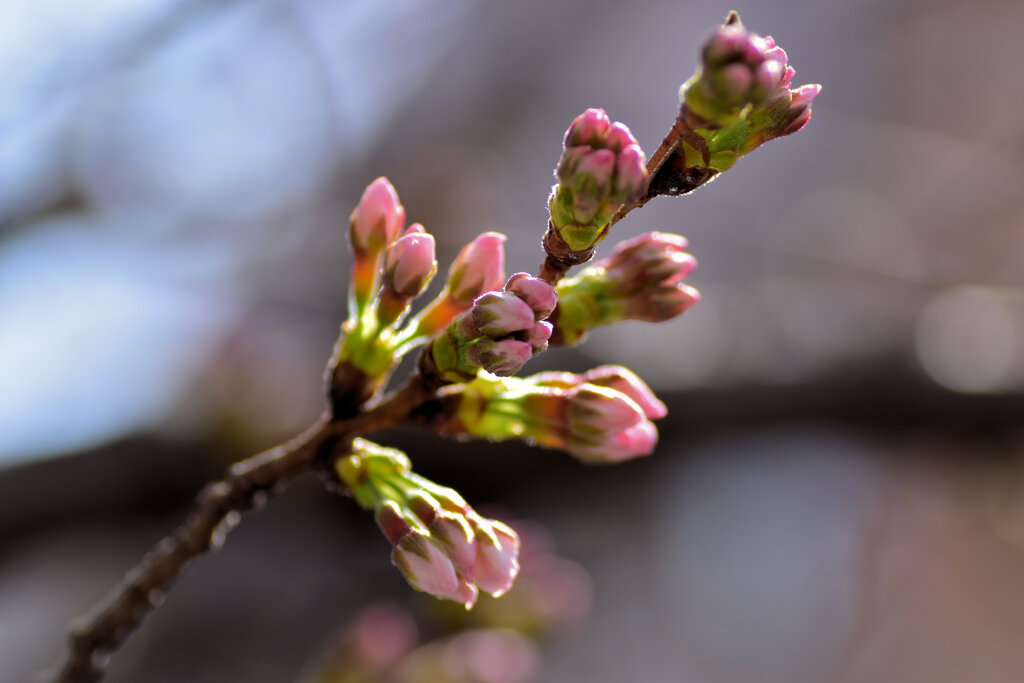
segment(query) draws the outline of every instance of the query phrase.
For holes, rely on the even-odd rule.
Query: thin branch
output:
[[[261,505],[267,496],[278,492],[290,481],[319,464],[328,464],[346,450],[351,437],[398,424],[430,398],[431,393],[417,375],[402,389],[373,409],[345,420],[333,420],[328,412],[300,435],[283,444],[231,466],[223,480],[208,484],[198,496],[195,509],[185,522],[153,549],[94,610],[73,627],[69,640],[70,650],[67,659],[51,679],[56,683],[96,683],[104,677],[110,657],[139,626],[146,615],[162,602],[165,593],[194,558],[223,544],[227,533],[240,521],[240,513]]]

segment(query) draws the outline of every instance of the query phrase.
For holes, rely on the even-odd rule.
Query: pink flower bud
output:
[[[536,321],[546,319],[554,309],[557,304],[557,296],[553,287],[542,279],[521,272],[512,275],[506,283],[504,289],[513,293],[525,302],[533,310]]]
[[[500,288],[505,279],[503,266],[504,258],[503,244],[506,238],[503,234],[495,232],[485,232],[463,248],[449,270],[448,284],[450,297],[457,302],[468,306],[478,295]]]
[[[430,281],[437,269],[435,258],[435,244],[433,236],[425,232],[418,223],[408,229],[405,234],[387,247],[384,260],[384,286],[409,299],[418,296]]]
[[[351,215],[350,222],[350,240],[353,247],[357,252],[368,252],[377,253],[396,238],[405,221],[405,212],[391,183],[385,177],[380,177],[371,183],[364,192],[358,205]]]
[[[470,349],[471,358],[482,368],[496,375],[503,376],[510,376],[519,370],[533,355],[533,348],[529,343],[508,338],[496,341],[489,338],[485,338]]]
[[[510,590],[519,571],[518,555],[519,551],[519,538],[511,528],[500,522],[481,518],[477,515],[469,516],[469,521],[474,528],[477,550],[473,576],[478,588],[497,597]]]
[[[582,375],[586,382],[594,385],[608,388],[623,393],[635,402],[642,410],[647,419],[660,419],[668,413],[664,404],[657,398],[653,392],[637,375],[627,368],[616,365],[604,365],[593,369]]]
[[[564,146],[568,147],[586,144],[591,145],[603,139],[610,125],[609,117],[603,109],[595,108],[589,108],[577,117],[572,123],[566,133]]]
[[[566,148],[559,163],[556,173],[558,179],[563,183],[568,181],[576,171],[581,161],[587,157],[593,150],[590,146],[584,145]]]
[[[609,128],[603,145],[616,153],[620,153],[625,149],[630,146],[639,144],[627,126],[620,122],[615,122]]]
[[[477,552],[477,548],[473,530],[464,515],[447,512],[440,512],[428,526],[431,536],[439,540],[444,547],[459,577],[463,579],[471,579],[473,575],[473,569]]]
[[[820,93],[822,89],[821,84],[808,84],[800,87],[792,91],[791,109],[794,109],[805,106],[809,106]]]
[[[656,446],[658,434],[655,425],[649,421],[643,421],[623,431],[613,435],[606,443],[607,449],[607,462],[617,462],[651,454]]]
[[[577,196],[582,195],[594,196],[599,200],[609,186],[616,164],[616,154],[610,149],[599,149],[592,152],[579,162],[570,184]]]
[[[471,310],[473,323],[482,335],[497,337],[507,335],[513,332],[531,329],[535,321],[535,315],[533,309],[522,299],[510,292],[502,291],[486,293],[475,300]]]
[[[616,198],[624,202],[630,202],[638,200],[647,187],[648,175],[645,156],[639,145],[634,144],[624,148],[620,154],[616,164],[616,185],[615,190]]]
[[[644,420],[619,432],[608,434],[599,439],[573,439],[569,445],[569,452],[587,462],[607,464],[620,462],[652,453],[657,442],[657,430],[652,422]]]
[[[638,423],[645,419],[645,412],[630,398],[621,392],[611,389],[588,384],[583,384],[570,392],[568,411],[569,427],[572,432],[609,434],[621,431]]]
[[[392,561],[403,574],[410,585],[415,589],[441,598],[452,599],[459,595],[459,590],[462,582],[458,578],[453,565],[441,545],[428,534],[414,529],[400,540],[392,552]]]
[[[525,340],[531,347],[535,355],[546,349],[553,330],[553,325],[546,321],[540,321],[535,324],[529,332]]]
[[[785,72],[785,64],[772,60],[767,60],[758,66],[755,73],[755,80],[757,88],[766,95],[778,89]]]
[[[386,501],[377,509],[376,516],[376,520],[382,532],[392,545],[395,545],[412,531],[409,523],[405,518],[397,504],[393,501]]]

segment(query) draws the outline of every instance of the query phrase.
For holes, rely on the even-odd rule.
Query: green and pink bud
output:
[[[496,597],[505,593],[511,588],[520,569],[518,558],[520,547],[519,537],[510,527],[496,520],[488,520],[474,514],[468,517],[473,527],[477,550],[473,572],[474,582],[478,588]]]
[[[650,388],[640,377],[627,368],[617,365],[604,365],[593,369],[580,376],[585,382],[596,386],[608,388],[622,393],[634,401],[642,410],[647,419],[659,419],[667,416],[667,409]]]
[[[468,307],[476,298],[484,293],[500,288],[505,279],[504,268],[504,251],[503,246],[507,236],[496,232],[486,232],[464,247],[450,268],[448,280],[448,290],[453,300]]]
[[[421,294],[435,274],[437,269],[435,257],[435,242],[433,236],[425,232],[421,224],[414,224],[399,238],[388,246],[384,255],[382,285],[377,306],[378,325],[383,328],[396,324],[407,314],[412,300]]]
[[[392,553],[392,562],[402,573],[412,588],[444,599],[455,600],[462,597],[461,584],[452,562],[439,542],[427,533],[418,529],[413,529],[399,540],[394,546]]]
[[[502,290],[489,292],[477,298],[470,309],[456,317],[444,332],[432,341],[428,353],[421,364],[421,371],[426,375],[434,375],[443,383],[470,381],[480,369],[502,376],[513,375],[534,355],[546,349],[552,330],[551,324],[542,319],[551,313],[557,301],[554,289],[544,281],[524,273],[517,273],[510,278]]]
[[[352,318],[358,317],[376,292],[380,267],[380,257],[386,247],[397,238],[405,222],[405,212],[391,183],[385,177],[379,177],[367,187],[350,218],[349,240],[353,255],[351,295],[353,309]]]
[[[516,438],[544,447],[562,449],[586,462],[595,463],[619,462],[651,453],[657,441],[657,431],[650,419],[664,416],[664,407],[645,384],[633,374],[618,368],[597,368],[593,379],[605,385],[589,383],[586,375],[567,373],[544,373],[528,378],[489,378],[481,376],[471,382],[454,387],[443,395],[444,408],[434,427],[439,433],[451,435],[471,435],[497,440]],[[615,389],[613,385],[622,386],[624,390]]]
[[[489,291],[500,289],[505,279],[504,266],[504,249],[505,235],[495,232],[488,232],[482,234],[463,248],[449,269],[446,287],[410,324],[406,336],[410,339],[422,339],[432,337],[442,331],[461,313],[469,308],[477,297]]]
[[[350,219],[350,243],[356,254],[378,254],[397,237],[404,224],[405,212],[399,200],[396,190],[386,178],[380,177],[373,181],[365,190],[356,208],[352,213]]]
[[[657,442],[657,429],[650,421],[642,421],[624,430],[597,439],[587,438],[578,438],[574,441],[570,452],[582,461],[600,464],[613,464],[648,455],[653,452]]]
[[[646,190],[647,182],[646,160],[639,145],[625,124],[611,122],[602,109],[588,109],[573,121],[565,136],[563,153],[555,172],[558,182],[548,199],[552,228],[571,251],[584,251],[591,248],[606,235],[610,219],[623,204],[638,200]]]
[[[734,11],[708,40],[702,52],[702,63],[696,74],[680,87],[680,120],[683,131],[677,153],[652,177],[650,185],[652,194],[682,194],[692,190],[729,168],[741,157],[767,141],[796,132],[811,119],[811,103],[821,90],[821,85],[808,85],[790,89],[796,71],[789,65],[787,53],[769,36],[762,37],[745,29]]]
[[[363,439],[354,439],[351,454],[337,461],[335,468],[339,478],[362,507],[373,510],[378,526],[392,545],[392,560],[413,588],[472,608],[480,589],[496,595],[508,589],[518,572],[518,539],[512,531],[499,522],[481,517],[452,489],[438,485],[412,472],[407,459],[400,451],[385,448]]]
[[[435,242],[433,236],[426,232],[420,224],[414,224],[398,239],[389,245],[385,253],[383,279],[384,287],[403,297],[410,299],[419,296],[432,279],[437,269],[437,263],[435,259]]]
[[[696,266],[696,260],[684,251],[688,243],[684,237],[667,233],[651,232],[619,244],[608,257],[585,268],[574,277],[563,279],[556,285],[559,305],[551,319],[555,327],[551,343],[559,345],[571,345],[580,341],[588,329],[629,319],[656,322],[664,321],[680,315],[699,301],[699,292],[685,283],[685,279]]]

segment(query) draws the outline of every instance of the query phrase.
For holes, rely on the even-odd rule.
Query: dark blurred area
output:
[[[0,5],[0,642],[0,681],[25,681],[64,652],[67,624],[98,601],[151,546],[183,519],[197,490],[232,462],[286,438],[312,422],[322,407],[321,374],[345,310],[347,219],[364,186],[380,174],[392,179],[410,216],[436,235],[442,269],[466,241],[485,229],[506,232],[507,271],[537,269],[549,190],[564,128],[583,108],[601,105],[652,153],[675,116],[677,88],[692,72],[702,37],[734,7],[751,30],[774,35],[798,71],[794,82],[825,85],[806,130],[766,146],[690,197],[657,200],[623,220],[600,248],[653,229],[684,233],[701,265],[689,279],[704,300],[680,319],[663,325],[627,324],[594,331],[585,346],[543,354],[526,371],[626,364],[646,379],[670,407],[654,457],[617,467],[595,468],[516,444],[452,443],[406,430],[380,435],[381,442],[408,450],[419,472],[460,490],[475,507],[493,504],[547,526],[561,554],[587,569],[594,585],[590,617],[542,642],[537,680],[552,683],[779,682],[1006,683],[1024,680],[1024,488],[1024,85],[1018,67],[1024,4],[1007,1],[688,2],[420,0],[142,0],[10,0]],[[110,683],[300,682],[354,613],[371,601],[416,599],[387,559],[388,546],[367,515],[309,478],[243,519],[222,550],[198,561],[112,663]]]

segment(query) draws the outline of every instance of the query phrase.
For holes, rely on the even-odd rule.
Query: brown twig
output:
[[[374,409],[344,420],[335,420],[327,413],[300,435],[285,443],[231,466],[223,480],[208,484],[198,496],[195,509],[185,522],[153,549],[94,610],[73,627],[69,640],[70,650],[66,660],[51,678],[55,683],[93,683],[102,680],[110,657],[138,627],[147,614],[160,604],[165,593],[194,558],[222,544],[226,535],[239,521],[240,513],[261,505],[267,496],[277,492],[288,482],[319,464],[327,464],[346,450],[352,437],[399,424],[408,415],[428,401],[432,394],[417,374],[407,385]]]

